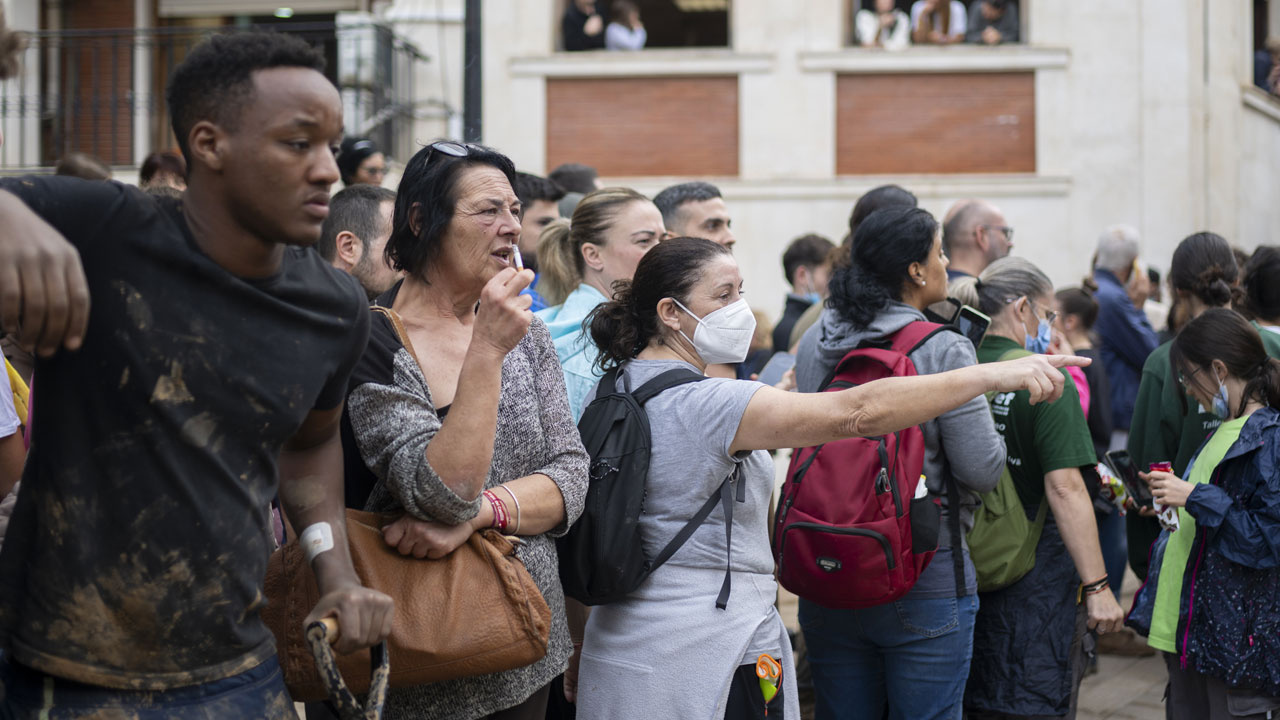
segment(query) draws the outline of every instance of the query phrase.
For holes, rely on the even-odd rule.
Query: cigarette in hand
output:
[[[524,267],[522,255],[517,245],[512,247],[514,264],[518,271],[522,271]]]

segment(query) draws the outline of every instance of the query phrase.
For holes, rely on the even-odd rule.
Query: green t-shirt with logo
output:
[[[1055,402],[1030,404],[1028,391],[995,394],[990,401],[996,428],[1005,439],[1008,466],[1020,499],[1029,513],[1038,508],[1045,496],[1045,474],[1056,470],[1089,466],[1096,464],[1097,458],[1075,384],[1069,374],[1063,369],[1065,383],[1063,395]],[[1004,337],[988,335],[977,350],[979,363],[997,362],[1009,351],[1021,348],[1019,344]]]

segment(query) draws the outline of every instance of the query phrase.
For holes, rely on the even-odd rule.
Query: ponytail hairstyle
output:
[[[1235,257],[1231,247],[1223,237],[1211,232],[1199,232],[1189,236],[1180,242],[1173,255],[1169,276],[1173,289],[1190,293],[1209,307],[1229,307],[1239,294],[1239,290],[1233,288],[1237,283],[1239,273]]]
[[[589,314],[584,324],[599,352],[596,364],[600,370],[607,371],[632,359],[662,332],[656,309],[658,304],[664,298],[674,298],[687,305],[692,288],[702,279],[707,265],[721,256],[730,255],[728,248],[712,241],[699,238],[682,237],[663,241],[647,252],[639,262],[633,280],[616,282],[613,299],[599,305]]]
[[[649,202],[647,197],[629,188],[612,187],[597,190],[586,195],[577,205],[570,221],[558,220],[547,226],[539,237],[537,254],[539,274],[538,291],[550,305],[559,305],[582,282],[586,269],[581,247],[587,243],[602,245],[620,210],[631,203],[640,201]]]
[[[1053,286],[1048,277],[1031,262],[1019,256],[1007,256],[991,263],[978,278],[968,277],[958,278],[949,285],[948,294],[962,303],[976,308],[993,319],[1003,312],[1009,304],[1021,297],[1035,298],[1052,294]]]
[[[1246,296],[1246,307],[1255,318],[1271,323],[1280,317],[1280,246],[1258,246],[1246,267],[1244,283]]]
[[[1054,298],[1060,303],[1062,314],[1074,316],[1080,319],[1082,328],[1086,331],[1091,330],[1097,319],[1100,307],[1094,297],[1097,286],[1092,279],[1085,277],[1081,287],[1069,287],[1057,291]]]
[[[1215,359],[1222,361],[1231,376],[1244,380],[1246,384],[1236,414],[1241,415],[1249,399],[1255,399],[1273,408],[1280,409],[1280,362],[1268,355],[1257,330],[1241,314],[1226,308],[1211,308],[1186,324],[1174,339],[1170,352],[1170,363],[1174,374],[1190,375],[1195,368],[1209,368]],[[1187,412],[1186,393],[1180,393],[1183,413]]]
[[[860,223],[853,239],[849,264],[837,267],[829,282],[828,305],[859,330],[868,327],[878,313],[892,301],[901,301],[903,284],[909,280],[909,269],[912,264],[927,262],[938,232],[938,224],[927,211],[912,207],[895,206],[874,211]]]

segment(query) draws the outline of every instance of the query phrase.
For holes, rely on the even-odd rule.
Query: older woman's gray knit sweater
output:
[[[587,484],[588,458],[568,407],[562,373],[549,332],[542,321],[535,319],[526,336],[504,360],[494,450],[486,488],[535,473],[547,474],[560,489],[566,508],[566,521],[547,534],[527,537],[517,551],[553,612],[548,655],[531,665],[500,673],[390,691],[384,716],[394,718],[469,720],[517,705],[565,670],[572,648],[566,621],[554,537],[562,535],[582,511]],[[365,508],[374,511],[404,510],[414,516],[454,525],[475,517],[482,499],[464,500],[447,487],[426,460],[426,448],[443,424],[420,368],[398,339],[388,319],[375,313],[368,348],[354,372],[347,404],[353,433],[364,462],[378,478]]]

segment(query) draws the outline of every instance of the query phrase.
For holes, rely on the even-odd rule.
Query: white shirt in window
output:
[[[873,46],[877,44],[877,38],[881,47],[890,50],[899,50],[907,47],[910,43],[910,35],[912,24],[906,13],[896,9],[892,12],[896,22],[892,30],[887,31],[880,28],[880,15],[872,10],[859,10],[855,18],[855,24],[858,43],[863,46]]]

